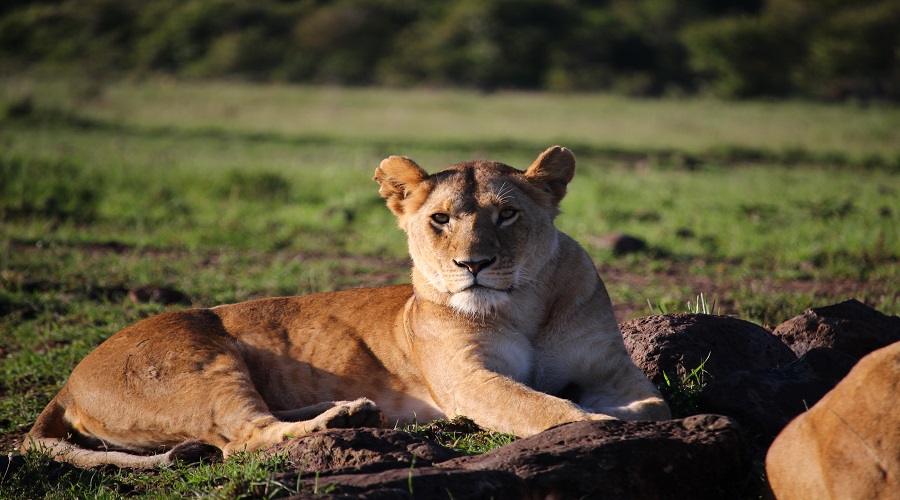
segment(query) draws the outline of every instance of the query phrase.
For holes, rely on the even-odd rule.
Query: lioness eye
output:
[[[449,215],[444,213],[436,213],[431,216],[431,218],[435,223],[443,225],[449,222]]]
[[[499,222],[510,219],[516,215],[517,211],[515,209],[507,208],[500,211],[498,215],[499,217]]]

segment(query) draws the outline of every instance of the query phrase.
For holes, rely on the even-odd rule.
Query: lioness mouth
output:
[[[483,290],[495,292],[499,292],[508,293],[512,292],[514,287],[510,287],[505,289],[494,288],[477,282],[462,291],[472,291]]]

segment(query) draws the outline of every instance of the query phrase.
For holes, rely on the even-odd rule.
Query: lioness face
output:
[[[414,279],[417,272],[435,293],[433,300],[441,301],[460,313],[473,316],[484,316],[507,308],[512,296],[525,287],[541,286],[541,270],[558,252],[558,233],[553,224],[559,204],[574,173],[575,158],[567,149],[556,146],[547,150],[524,172],[501,163],[481,161],[461,163],[430,176],[407,157],[392,156],[383,161],[374,174],[382,195],[408,236],[408,245],[414,265]]]
[[[554,256],[557,248],[556,233],[551,214],[527,193],[534,190],[520,173],[500,163],[474,162],[455,166],[431,176],[428,196],[420,208],[409,215],[405,228],[409,238],[409,251],[415,265],[433,287],[447,296],[448,304],[461,313],[472,315],[484,315],[503,308],[518,288],[539,283],[537,273],[548,259]]]
[[[555,254],[557,247],[557,233],[553,225],[553,212],[532,197],[537,193],[521,173],[503,164],[483,162],[471,162],[452,167],[429,177],[430,182],[420,187],[429,191],[421,206],[407,217],[405,223],[410,253],[416,267],[434,288],[446,296],[447,302],[453,309],[468,315],[485,315],[503,308],[519,287],[538,284],[538,273],[545,262]]]

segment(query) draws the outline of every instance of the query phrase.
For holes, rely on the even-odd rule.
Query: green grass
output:
[[[699,292],[715,298],[715,311],[773,326],[810,307],[856,297],[891,315],[900,313],[896,283],[900,274],[900,210],[896,205],[900,183],[900,110],[891,107],[687,100],[640,101],[611,96],[344,89],[157,81],[111,83],[10,77],[0,81],[0,443],[5,453],[25,431],[81,358],[115,331],[144,317],[184,306],[130,303],[126,291],[140,285],[165,285],[187,293],[198,307],[265,297],[397,283],[409,279],[405,239],[370,179],[380,160],[391,154],[409,155],[430,171],[472,158],[490,158],[524,168],[547,146],[560,143],[574,149],[579,165],[557,225],[582,243],[597,263],[621,320],[651,313],[648,303],[674,311],[700,307]],[[26,498],[239,496],[295,487],[267,482],[286,465],[278,460],[247,457],[225,463],[144,473],[104,470],[82,472],[32,456],[16,475],[0,480],[0,497]],[[506,438],[452,427],[437,430],[447,444],[477,453],[503,444]],[[602,235],[619,230],[646,240],[647,251],[617,256],[604,247]],[[669,401],[691,395],[676,388]]]
[[[0,494],[4,498],[82,498],[111,499],[128,497],[135,498],[277,498],[304,493],[314,493],[297,482],[290,484],[277,481],[273,475],[295,470],[288,460],[279,455],[239,454],[227,461],[189,465],[178,464],[171,467],[139,472],[125,469],[101,469],[85,470],[54,462],[42,453],[29,452],[13,472],[8,472],[0,483]]]
[[[2,87],[11,100],[31,99],[35,106],[71,112],[90,120],[142,127],[236,131],[324,140],[328,139],[408,143],[453,143],[467,146],[499,141],[547,144],[558,142],[589,147],[639,151],[671,149],[686,153],[729,151],[788,152],[799,158],[806,152],[863,159],[883,156],[886,161],[897,161],[900,138],[900,113],[895,107],[872,105],[824,105],[800,102],[732,102],[698,99],[642,100],[591,94],[496,93],[483,96],[463,91],[369,89],[365,90],[230,83],[176,83],[170,80],[113,83],[79,80],[44,80],[22,77],[6,79]]]
[[[404,430],[417,433],[435,441],[442,445],[467,454],[482,454],[517,440],[515,436],[508,434],[486,431],[480,428],[467,417],[457,416],[449,420],[441,420],[430,422],[426,424],[413,424],[406,426]]]
[[[700,396],[706,384],[706,376],[705,365],[709,358],[709,355],[699,365],[690,369],[679,365],[679,373],[670,374],[663,371],[663,381],[657,385],[670,407],[673,418],[683,418],[699,413]]]

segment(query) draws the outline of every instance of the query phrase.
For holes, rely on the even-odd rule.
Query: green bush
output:
[[[793,68],[802,57],[803,47],[796,31],[788,24],[774,18],[736,17],[716,20],[690,27],[684,31],[682,38],[690,53],[690,63],[708,89],[721,96],[742,98],[766,95],[786,95],[792,90],[791,73]]]
[[[17,10],[12,10],[0,19],[0,61],[17,61],[41,65],[57,65],[77,61],[82,70],[107,71],[126,67],[129,63],[130,49],[134,32],[132,6],[117,0],[85,0],[78,2],[63,2],[54,4],[34,3]]]
[[[735,2],[655,0],[471,0],[416,2],[405,0],[342,0],[333,2],[262,0],[60,0],[53,2],[18,2],[0,7],[0,69],[15,71],[31,68],[72,70],[94,74],[163,72],[197,78],[238,77],[248,79],[355,85],[368,84],[462,86],[488,90],[501,88],[610,91],[643,96],[706,90],[727,97],[803,95],[827,98],[900,98],[900,8],[894,0],[819,1],[797,0],[740,0]]]
[[[809,38],[809,54],[798,72],[798,84],[814,95],[831,99],[855,96],[862,97],[900,97],[900,4],[893,1],[884,1],[871,5],[848,5],[837,15],[830,16],[815,25]]]
[[[441,84],[453,84],[486,89],[501,87],[539,87],[553,46],[566,36],[566,25],[572,13],[563,2],[496,0],[491,1],[465,0],[446,5],[444,9],[434,11],[401,35],[395,45],[395,52],[386,67],[392,78]]]
[[[194,1],[170,4],[168,9],[160,9],[159,3],[143,15],[142,24],[147,31],[136,48],[137,65],[147,69],[190,70],[198,65],[203,66],[205,58],[209,55],[217,39],[230,36],[262,21],[266,21],[266,11],[244,3],[230,0]],[[235,69],[224,64],[221,70]],[[216,64],[207,63],[212,69]]]
[[[323,6],[297,20],[293,33],[293,68],[301,68],[306,75],[304,79],[319,83],[368,84],[374,83],[377,65],[391,53],[396,35],[414,19],[414,11],[403,2],[380,2],[352,1]],[[292,76],[303,77],[295,72]]]
[[[890,0],[859,0],[848,2],[805,2],[798,0],[772,0],[758,16],[725,17],[686,27],[682,33],[682,39],[690,54],[690,63],[703,85],[715,93],[727,97],[741,97],[798,94],[832,99],[853,97],[870,98],[900,98],[900,5]]]

